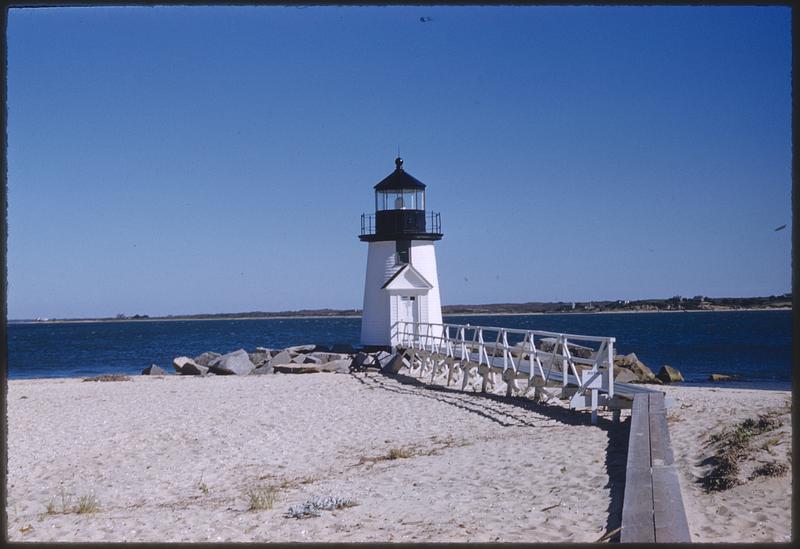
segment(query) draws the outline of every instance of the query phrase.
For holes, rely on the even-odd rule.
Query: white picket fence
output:
[[[567,394],[568,385],[578,386],[569,403],[573,409],[592,409],[592,424],[597,422],[597,410],[601,397],[605,403],[614,396],[614,338],[558,333],[545,331],[449,324],[414,323],[399,321],[392,327],[398,342],[397,348],[406,355],[412,372],[422,377],[429,373],[432,381],[438,375],[447,375],[448,386],[458,373],[462,373],[462,390],[476,374],[482,377],[482,392],[495,383],[494,376],[498,373],[507,384],[507,396],[519,390],[516,380],[527,379],[529,388],[535,387],[534,399],[547,399],[549,395],[544,388],[550,382],[561,382],[563,394]],[[516,341],[509,344],[509,338]]]

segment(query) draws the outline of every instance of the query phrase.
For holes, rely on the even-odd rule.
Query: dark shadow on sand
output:
[[[352,374],[360,383],[391,392],[432,399],[478,415],[496,423],[501,427],[518,426],[540,429],[551,426],[531,423],[524,417],[517,416],[492,404],[496,403],[509,404],[517,407],[521,410],[533,412],[550,420],[569,425],[591,425],[591,418],[589,413],[570,410],[561,406],[538,403],[524,396],[508,397],[500,395],[460,390],[460,388],[428,384],[421,380],[404,374],[369,372]],[[620,528],[624,494],[630,419],[616,423],[609,419],[599,416],[596,427],[606,432],[608,439],[605,455],[605,464],[609,480],[606,486],[610,491],[610,501],[607,511],[606,533]],[[418,390],[387,384],[383,377],[389,378]],[[611,542],[619,542],[619,531],[610,538]]]

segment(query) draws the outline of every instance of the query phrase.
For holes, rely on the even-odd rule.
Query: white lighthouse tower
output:
[[[442,318],[434,242],[442,239],[440,213],[425,211],[425,185],[403,170],[403,159],[397,157],[395,170],[375,186],[375,214],[362,214],[362,222],[360,240],[368,242],[368,254],[361,328],[361,344],[366,347],[392,347],[398,343],[397,325],[399,321],[441,324]]]

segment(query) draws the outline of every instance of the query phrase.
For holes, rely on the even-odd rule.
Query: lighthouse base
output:
[[[397,241],[385,241],[369,242],[361,330],[361,345],[367,347],[394,347],[399,341],[397,330],[399,323],[429,323],[440,324],[442,320],[435,253],[433,241],[411,240],[407,245],[407,254],[397,253],[398,245]]]

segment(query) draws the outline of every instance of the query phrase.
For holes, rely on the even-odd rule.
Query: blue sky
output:
[[[786,7],[419,7],[184,7],[11,9],[8,22],[8,305],[10,318],[180,314],[312,308],[361,308],[367,245],[359,241],[360,214],[374,208],[372,186],[391,172],[399,144],[407,171],[428,185],[428,208],[441,212],[444,239],[436,244],[443,304],[650,298],[676,295],[743,296],[780,294],[791,290],[791,65],[790,10]]]

